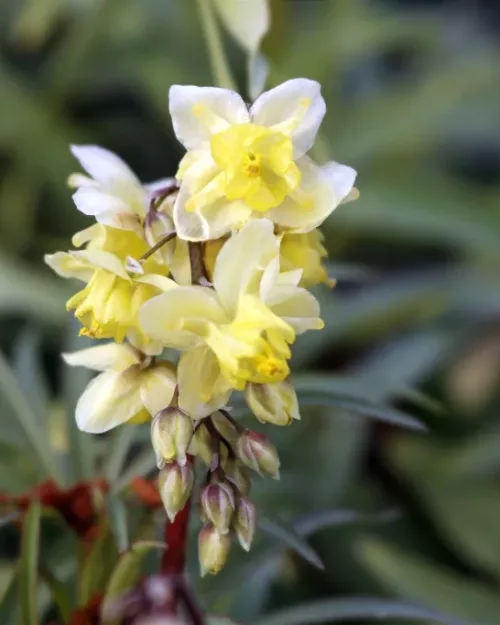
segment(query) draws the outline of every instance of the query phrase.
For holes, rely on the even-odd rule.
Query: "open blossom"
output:
[[[95,145],[72,145],[71,150],[89,176],[77,173],[71,175],[69,179],[69,185],[77,189],[73,195],[73,199],[77,207],[83,214],[95,217],[99,223],[117,228],[134,230],[138,228],[146,216],[150,199],[150,193],[156,189],[172,184],[172,179],[164,179],[150,184],[142,185],[138,178],[124,161],[112,152]]]
[[[102,373],[90,382],[77,403],[76,412],[76,421],[79,429],[92,433],[102,433],[124,423],[132,421],[138,423],[149,419],[162,409],[170,405],[176,388],[175,370],[172,364],[166,361],[159,361],[153,364],[150,358],[144,358],[140,352],[127,344],[110,343],[62,355],[67,363],[72,366],[82,366]]]
[[[295,78],[261,95],[249,109],[238,94],[225,89],[175,85],[170,88],[170,112],[177,137],[188,151],[180,164],[176,177],[183,182],[174,207],[174,220],[179,238],[195,241],[219,238],[228,232],[240,228],[251,219],[265,217],[279,225],[295,232],[308,232],[323,222],[339,203],[349,198],[357,174],[352,168],[332,162],[320,167],[307,156],[327,108],[316,81]]]
[[[150,298],[160,292],[157,284],[168,272],[167,268],[152,258],[147,259],[139,270],[144,273],[130,272],[130,259],[139,259],[149,248],[148,244],[133,231],[121,230],[96,224],[72,238],[75,245],[87,244],[85,249],[66,252],[60,252],[44,257],[48,265],[60,275],[67,278],[76,278],[86,283],[86,287],[74,295],[67,303],[67,310],[75,310],[75,315],[83,326],[81,334],[96,338],[112,338],[120,343],[127,336],[143,345],[144,339],[137,323],[137,313],[141,305]]]
[[[217,256],[213,278],[213,289],[200,286],[181,287],[173,284],[168,290],[145,303],[138,314],[144,334],[169,346],[184,350],[178,369],[180,399],[186,392],[204,402],[209,401],[214,393],[229,388],[243,390],[247,382],[272,383],[284,380],[289,374],[290,345],[294,342],[296,335],[308,329],[320,329],[324,324],[319,318],[319,306],[317,300],[305,290],[297,286],[301,271],[279,273],[279,241],[273,233],[273,224],[268,219],[250,223],[226,242]]]

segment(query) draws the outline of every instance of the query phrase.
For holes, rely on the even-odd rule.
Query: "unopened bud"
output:
[[[202,577],[208,573],[214,575],[218,573],[225,565],[231,548],[231,538],[230,534],[221,534],[212,524],[208,523],[200,531],[198,544],[199,550],[199,559],[201,574]]]
[[[226,479],[235,487],[239,494],[244,495],[248,495],[251,488],[251,480],[248,469],[244,466],[241,463],[238,459],[231,459],[224,464],[224,470],[226,475]]]
[[[259,421],[263,423],[269,423],[280,426],[289,425],[293,419],[300,419],[297,396],[293,387],[289,382],[283,381],[272,384],[259,384],[251,383],[247,384],[245,391],[245,398],[248,405]]]
[[[221,534],[228,534],[235,508],[235,501],[233,489],[229,484],[222,482],[214,482],[206,486],[203,490],[201,496],[201,500],[202,508],[207,520],[210,521]]]
[[[254,537],[257,520],[257,510],[255,504],[249,499],[245,497],[241,497],[238,502],[237,508],[234,521],[234,529],[240,545],[247,551],[249,551]]]
[[[194,481],[194,473],[190,463],[181,466],[176,462],[164,466],[159,473],[159,491],[166,511],[170,521],[173,521],[178,512],[184,507],[191,493]]]
[[[157,458],[158,467],[161,468],[164,463],[169,463],[175,460],[181,465],[186,464],[186,453],[193,435],[193,424],[191,418],[185,413],[177,408],[167,408],[159,412],[152,421],[151,432],[151,439]]]
[[[245,430],[238,439],[237,444],[237,453],[242,462],[259,474],[269,476],[275,479],[279,479],[279,471],[280,463],[277,450],[264,435],[253,431]]]
[[[206,427],[202,424],[197,429],[193,437],[192,443],[189,449],[189,452],[198,457],[203,461],[206,466],[210,466],[212,461],[215,450],[211,436]]]
[[[154,246],[167,236],[175,232],[175,226],[173,220],[166,212],[160,211],[153,211],[149,212],[145,222],[144,233],[146,240],[150,246]]]

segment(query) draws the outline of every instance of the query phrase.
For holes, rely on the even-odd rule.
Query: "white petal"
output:
[[[182,353],[177,370],[180,408],[184,410],[194,419],[205,417],[225,405],[229,399],[231,391],[221,374],[217,359],[211,350],[204,346]],[[203,394],[207,387],[211,389],[211,398],[204,397]]]
[[[74,234],[72,238],[72,244],[76,247],[80,247],[93,239],[99,237],[103,233],[104,229],[100,224],[93,224],[93,225],[85,229]]]
[[[268,4],[268,0],[215,0],[215,5],[223,22],[225,27],[244,49],[252,53],[256,52],[264,35],[268,32],[270,20]]]
[[[297,233],[308,232],[319,226],[340,203],[349,187],[354,182],[355,172],[351,168],[339,165],[334,168],[329,164],[324,167],[320,167],[307,157],[303,157],[296,162],[301,172],[301,181],[300,188],[285,199],[281,205],[268,211],[268,217],[279,224]],[[336,176],[331,176],[335,172]]]
[[[263,271],[279,250],[278,240],[274,234],[274,224],[266,219],[260,219],[248,223],[238,234],[232,236],[224,245],[218,255],[215,265],[213,283],[222,303],[228,311],[234,313],[241,293],[247,290],[251,281],[256,277],[259,271]]]
[[[233,91],[219,88],[173,85],[169,92],[169,107],[175,134],[180,142],[189,150],[203,147],[208,144],[212,134],[225,130],[229,125],[249,122],[249,116],[247,108],[241,97]]]
[[[193,212],[189,212],[185,210],[185,204],[190,196],[187,188],[183,185],[175,201],[173,213],[173,218],[177,234],[180,239],[188,241],[201,241],[208,240],[209,236],[209,229],[208,224],[204,218],[197,213]]]
[[[200,343],[205,332],[207,323],[224,323],[228,321],[213,290],[199,286],[183,287],[179,286],[177,289],[171,290],[154,297],[146,302],[139,311],[139,322],[144,333],[153,339],[160,340],[167,346],[179,349],[191,349]]]
[[[272,311],[293,327],[298,335],[310,329],[322,329],[325,325],[319,317],[320,313],[320,309],[319,304],[315,297],[305,289],[296,287],[282,286],[277,286],[266,302]]]
[[[255,101],[250,111],[253,122],[259,125],[272,127],[291,136],[294,146],[294,155],[297,159],[304,154],[312,147],[318,130],[326,111],[326,105],[321,93],[321,86],[317,81],[300,78],[287,81],[276,87],[264,93]]]
[[[325,164],[322,168],[323,173],[328,177],[334,189],[336,198],[338,198],[338,203],[344,201],[351,192],[356,179],[357,173],[353,168],[332,161]]]
[[[105,432],[119,425],[128,421],[142,409],[142,404],[140,396],[140,377],[138,373],[138,368],[134,367],[123,372],[108,371],[101,374],[91,381],[78,401],[76,408],[76,421],[79,428],[83,431],[96,434]]]
[[[139,181],[135,175],[125,162],[114,153],[98,146],[92,145],[72,145],[71,150],[73,154],[79,161],[82,167],[96,180],[103,183],[113,183],[120,182],[128,184],[140,185]]]
[[[103,214],[110,213],[112,214],[133,212],[132,209],[126,201],[116,195],[107,193],[97,188],[80,187],[72,196],[76,206],[79,211],[88,216],[94,216],[100,221],[99,217]]]
[[[140,392],[143,405],[149,412],[152,416],[156,415],[159,411],[169,406],[173,398],[176,387],[176,376],[173,367],[159,364],[142,372],[141,377],[141,385]]]
[[[113,370],[114,371],[123,371],[132,365],[139,363],[139,358],[137,352],[130,346],[126,344],[108,343],[70,353],[63,353],[62,356],[66,363],[71,366],[82,366],[92,370],[101,371]]]
[[[162,291],[168,291],[177,288],[177,284],[171,279],[161,275],[157,274],[146,274],[135,279],[135,282],[139,282],[147,284],[154,286]]]
[[[84,259],[75,258],[73,254],[64,252],[56,252],[58,253],[45,255],[44,260],[59,276],[66,278],[75,278],[87,282],[90,280],[94,272],[94,268]]]
[[[85,261],[95,268],[102,268],[126,280],[130,280],[122,262],[117,256],[109,252],[91,249],[93,250],[86,250],[76,251],[71,254],[75,259]]]
[[[168,178],[163,178],[143,185],[145,189],[148,193],[153,193],[160,190],[165,189],[169,189],[175,187],[177,183],[175,177],[166,177]]]

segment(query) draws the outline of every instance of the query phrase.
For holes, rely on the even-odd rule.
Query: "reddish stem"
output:
[[[185,567],[187,551],[189,519],[191,498],[189,498],[184,507],[176,516],[173,522],[166,520],[164,535],[167,547],[164,553],[162,561],[161,572],[165,575],[182,575]],[[188,455],[188,462],[193,462],[193,457]]]

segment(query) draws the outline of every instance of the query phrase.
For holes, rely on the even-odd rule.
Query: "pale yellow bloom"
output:
[[[171,363],[162,360],[152,364],[150,359],[128,344],[110,343],[62,355],[67,363],[72,366],[82,366],[102,373],[91,381],[78,401],[76,409],[76,423],[81,430],[92,433],[102,433],[126,422],[139,422],[149,419],[161,410],[169,406],[173,398],[176,386],[175,369]]]
[[[61,252],[46,256],[45,260],[53,270],[64,277],[74,277],[87,283],[84,288],[67,301],[67,310],[75,310],[75,315],[83,326],[81,334],[97,338],[112,338],[120,343],[127,336],[142,348],[147,343],[137,324],[137,312],[143,303],[161,291],[162,280],[166,280],[167,268],[151,257],[137,270],[145,273],[130,272],[130,258],[139,259],[149,248],[148,244],[133,231],[121,230],[100,225],[96,225],[76,235],[72,240],[75,245],[88,244],[85,250]]]
[[[179,403],[204,404],[217,396],[221,398],[231,389],[243,390],[247,382],[270,383],[283,381],[289,374],[290,345],[294,342],[297,333],[310,329],[322,329],[317,300],[305,290],[297,286],[301,271],[279,273],[279,239],[274,236],[272,221],[261,220],[250,223],[225,243],[217,257],[213,274],[213,289],[199,286],[173,287],[145,303],[139,313],[140,326],[146,335],[171,347],[183,350],[178,369],[179,391]]]
[[[304,79],[289,80],[260,96],[249,110],[238,94],[224,89],[174,85],[170,90],[170,110],[176,135],[188,151],[181,163],[176,177],[183,182],[174,207],[174,220],[179,237],[194,241],[214,239],[241,227],[250,220],[265,217],[282,226],[297,232],[307,232],[317,227],[352,190],[356,174],[352,168],[333,162],[319,168],[306,154],[313,144],[326,107],[317,82]]]
[[[285,233],[281,243],[280,254],[281,252],[280,260],[283,270],[287,270],[302,269],[302,275],[299,285],[306,287],[313,286],[320,283],[324,283],[331,287],[335,286],[335,281],[329,277],[323,264],[322,259],[327,257],[327,251],[322,243],[324,238],[322,234],[319,230],[314,230],[308,233],[299,234]]]
[[[149,204],[151,192],[170,183],[172,179],[165,179],[143,185],[124,161],[112,152],[95,145],[72,145],[71,150],[89,176],[78,173],[72,174],[69,179],[69,185],[77,189],[73,195],[73,199],[78,209],[86,215],[93,216],[99,223],[121,229],[138,230],[146,215]]]

